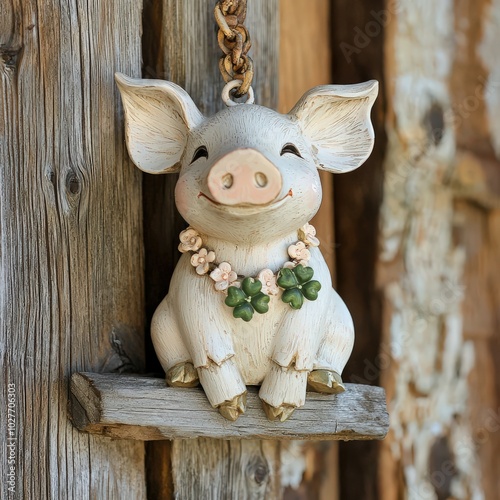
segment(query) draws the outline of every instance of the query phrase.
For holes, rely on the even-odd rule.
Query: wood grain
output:
[[[78,432],[67,418],[69,374],[76,370],[116,371],[141,370],[143,363],[143,306],[141,177],[127,157],[123,139],[121,109],[112,74],[117,70],[138,76],[140,72],[140,29],[141,1],[100,2],[22,1],[2,2],[0,18],[0,140],[0,330],[1,402],[6,401],[7,384],[16,384],[16,466],[15,493],[7,492],[5,443],[7,422],[4,407],[0,413],[0,498],[12,498],[123,498],[123,492],[136,499],[145,498],[144,445],[138,442],[115,441]]]
[[[256,389],[251,388],[249,392],[247,413],[235,422],[228,422],[210,405],[201,389],[186,389],[166,387],[165,380],[129,375],[81,373],[72,375],[71,390],[73,398],[72,417],[76,426],[88,432],[127,439],[146,440],[171,439],[190,439],[198,437],[225,439],[264,439],[287,440],[293,439],[330,440],[353,440],[382,439],[388,431],[388,416],[385,405],[385,394],[383,389],[377,387],[349,384],[345,393],[335,396],[308,393],[306,406],[296,411],[291,419],[282,423],[267,421]]]
[[[174,481],[178,485],[176,493],[179,499],[190,499],[199,498],[216,500],[223,498],[239,500],[255,500],[263,498],[279,498],[281,489],[280,480],[280,470],[273,467],[279,466],[279,456],[280,446],[271,441],[257,441],[251,440],[227,441],[202,438],[188,441],[179,441],[174,450],[172,460],[176,462],[183,460],[183,470],[187,470],[193,481],[187,481],[176,475],[182,470],[176,469],[174,473]]]

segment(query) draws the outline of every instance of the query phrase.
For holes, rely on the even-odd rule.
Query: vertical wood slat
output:
[[[462,40],[461,47],[467,46],[469,50],[456,50],[450,85],[454,114],[456,120],[457,160],[453,181],[455,196],[460,200],[455,203],[456,239],[463,247],[466,253],[463,282],[464,288],[463,321],[464,337],[474,344],[476,363],[469,378],[470,396],[469,404],[474,443],[480,462],[482,487],[485,499],[500,497],[500,453],[500,355],[500,267],[497,262],[500,251],[500,154],[498,150],[498,129],[494,121],[498,120],[499,70],[497,57],[500,38],[499,26],[500,2],[483,0],[455,1],[455,36]]]
[[[145,498],[144,444],[101,438],[78,432],[68,421],[67,410],[69,373],[76,371],[137,371],[142,368],[143,294],[142,257],[141,177],[128,159],[124,144],[119,100],[113,77],[115,70],[138,76],[140,71],[140,26],[141,2],[134,0],[115,2],[62,2],[55,0],[8,0],[2,3],[0,20],[0,330],[1,402],[7,401],[7,384],[15,384],[15,493],[8,491],[6,454],[7,416],[4,406],[0,414],[0,498],[123,498],[123,492],[135,499]]]
[[[333,77],[336,83],[350,83],[376,79],[381,83],[379,95],[372,112],[372,121],[375,132],[375,145],[373,153],[363,166],[352,173],[336,176],[334,188],[335,200],[335,226],[337,269],[337,290],[346,303],[353,317],[356,337],[353,353],[344,371],[346,381],[378,385],[379,374],[377,370],[367,371],[367,365],[375,362],[379,353],[381,337],[381,303],[376,287],[376,264],[379,233],[378,226],[379,211],[382,200],[383,173],[382,168],[386,148],[384,86],[384,25],[376,22],[377,34],[359,42],[355,35],[374,19],[372,13],[384,12],[388,3],[383,0],[373,0],[368,6],[363,2],[353,2],[346,0],[338,0],[332,3],[332,16]],[[378,443],[353,442],[340,444],[340,497],[344,500],[373,500],[378,498],[377,489]]]
[[[151,20],[152,33],[146,34],[144,50],[144,77],[168,79],[186,88],[204,115],[211,115],[224,107],[220,97],[224,83],[218,69],[219,50],[216,38],[216,26],[213,15],[215,3],[204,0],[153,0],[146,3],[144,23],[146,27]],[[172,448],[172,472],[174,492],[180,498],[257,498],[265,496],[270,499],[280,497],[279,466],[279,444],[261,441],[238,443],[195,440],[174,442]],[[146,303],[148,320],[168,290],[168,283],[178,257],[177,246],[179,232],[185,225],[175,209],[173,195],[176,176],[144,176],[144,208],[146,263]],[[256,69],[253,84],[258,104],[276,108],[278,91],[278,55],[279,41],[278,26],[279,0],[252,0],[248,4],[247,26],[253,41],[251,53]],[[148,462],[148,478],[150,498],[169,499],[168,487],[162,490],[150,486],[159,484],[158,477],[169,477],[168,465]],[[148,444],[148,453],[167,453],[168,444]],[[149,346],[149,367],[154,370],[160,369]],[[203,481],[197,481],[195,477],[203,477]]]
[[[380,470],[380,490],[386,500],[417,496],[483,498],[483,494],[470,417],[469,374],[475,362],[474,346],[464,339],[462,317],[464,249],[456,244],[454,204],[451,179],[457,168],[456,145],[456,123],[450,89],[455,54],[474,53],[454,31],[454,21],[461,27],[464,22],[455,19],[455,2],[451,0],[436,2],[425,0],[418,7],[412,0],[401,0],[396,10],[393,5],[389,13],[392,18],[386,37],[387,77],[389,88],[387,131],[389,140],[384,166],[385,176],[380,228],[380,247],[378,268],[379,282],[384,294],[384,345],[386,369],[382,380],[391,408],[391,432],[381,447],[383,451]],[[398,476],[404,480],[399,485],[393,480]],[[472,20],[468,14],[465,21],[473,27]],[[477,125],[469,123],[467,128],[480,129]],[[493,44],[496,59],[498,39]],[[478,5],[474,2],[474,13],[478,12]],[[458,39],[462,40],[458,47],[454,41]]]
[[[279,102],[278,110],[283,113],[288,112],[305,92],[315,86],[333,83],[330,38],[330,13],[331,5],[329,0],[280,0]],[[285,443],[282,446],[282,460],[287,462],[287,475],[282,478],[284,485],[289,487],[285,490],[285,499],[316,499],[335,500],[338,496],[338,443],[309,444]],[[327,262],[335,284],[334,202],[333,193],[334,176],[326,172],[320,172],[323,192],[323,200],[320,210],[312,222],[316,228],[321,242],[321,250]],[[297,479],[301,481],[299,486],[295,483]]]

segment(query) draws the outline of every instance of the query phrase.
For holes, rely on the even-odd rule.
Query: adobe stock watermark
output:
[[[369,46],[373,39],[379,36],[395,15],[397,15],[401,7],[401,1],[390,1],[388,7],[380,11],[370,10],[370,20],[366,22],[364,27],[355,26],[354,31],[354,35],[351,43],[341,42],[339,46],[347,62],[351,64],[353,54],[360,54],[362,50]]]
[[[7,469],[5,471],[6,474],[7,490],[12,493],[16,493],[16,476],[17,454],[17,424],[16,401],[16,385],[10,382],[7,386],[7,402],[6,407],[2,410],[6,412],[7,420],[7,426],[6,430],[7,434],[5,442],[6,442]]]
[[[365,358],[363,363],[364,365],[362,373],[352,374],[349,378],[349,382],[364,385],[370,385],[376,382],[379,378],[381,373],[389,369],[394,362],[394,359],[400,358],[403,352],[408,349],[408,343],[413,335],[417,335],[428,328],[429,318],[433,315],[438,315],[443,314],[449,305],[463,300],[465,292],[465,288],[463,284],[448,279],[444,279],[440,295],[429,302],[427,312],[416,311],[412,320],[412,329],[404,329],[396,339],[392,339],[391,342],[382,342],[378,354],[373,360]]]
[[[443,112],[443,127],[433,127],[429,132],[427,141],[420,143],[411,141],[403,152],[403,149],[393,161],[394,167],[386,172],[386,187],[393,191],[404,192],[407,179],[416,169],[421,162],[433,156],[435,147],[439,147],[448,129],[457,132],[473,114],[480,111],[484,105],[484,101],[494,97],[500,93],[500,81],[484,77],[480,75],[476,79],[474,90],[459,101],[453,101]]]

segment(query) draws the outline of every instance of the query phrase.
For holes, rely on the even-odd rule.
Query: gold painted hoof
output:
[[[296,407],[287,405],[283,405],[277,408],[270,405],[264,401],[261,401],[268,420],[273,421],[278,421],[283,422],[287,420],[293,413]]]
[[[308,390],[316,392],[330,394],[339,394],[345,391],[346,389],[340,375],[336,371],[322,370],[315,370],[310,373],[308,377]]]
[[[169,386],[176,387],[190,388],[195,387],[199,384],[199,379],[197,371],[194,367],[192,363],[188,362],[184,362],[186,363],[181,363],[169,369],[166,375],[166,381]]]
[[[238,419],[240,415],[244,414],[246,410],[247,398],[247,391],[234,398],[230,401],[227,401],[218,406],[219,413],[226,419],[234,422]]]

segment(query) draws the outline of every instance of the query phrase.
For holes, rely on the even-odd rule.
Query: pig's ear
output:
[[[133,79],[117,73],[115,78],[122,97],[125,112],[126,132],[126,140],[129,154],[134,163],[143,171],[153,174],[169,173],[178,171],[180,167],[180,161],[184,152],[189,131],[202,122],[204,118],[188,94],[180,87],[172,83],[160,80]]]
[[[310,142],[317,161],[318,168],[332,172],[339,173],[349,172],[361,166],[371,153],[374,142],[374,133],[370,118],[370,112],[378,93],[378,82],[374,80],[361,84],[336,86],[332,85],[316,87],[305,94],[288,115],[297,120],[305,136]]]

